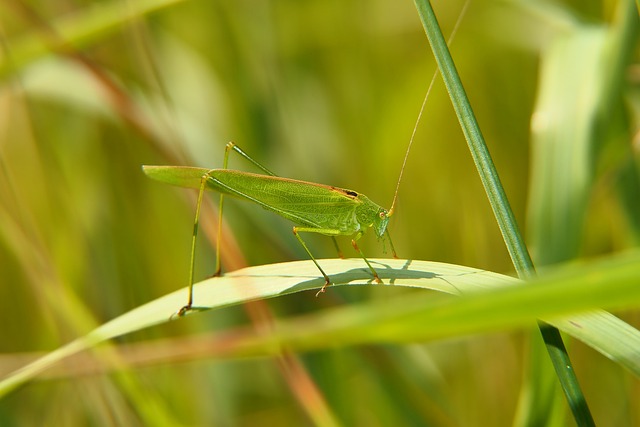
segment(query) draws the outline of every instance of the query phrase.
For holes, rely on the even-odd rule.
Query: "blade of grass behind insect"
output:
[[[514,265],[520,277],[524,279],[531,277],[535,270],[496,170],[455,66],[429,0],[414,0],[417,9],[460,123],[478,171]],[[576,421],[580,425],[595,425],[591,415],[558,329],[540,323],[541,332],[551,359]]]

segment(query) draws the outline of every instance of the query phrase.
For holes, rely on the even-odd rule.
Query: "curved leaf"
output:
[[[591,346],[640,376],[640,332],[606,312],[598,311],[584,312],[599,307],[627,307],[640,304],[640,289],[637,285],[640,275],[640,253],[635,252],[593,263],[586,267],[572,266],[523,286],[524,282],[511,277],[468,267],[425,261],[386,259],[371,259],[385,284],[376,286],[400,286],[428,289],[456,295],[461,298],[438,298],[432,293],[411,293],[406,296],[324,310],[319,313],[281,321],[274,333],[268,336],[256,336],[252,331],[234,332],[234,343],[226,343],[226,354],[240,356],[277,353],[283,344],[296,351],[370,342],[412,342],[502,329],[530,324],[540,318]],[[233,305],[261,298],[269,298],[303,291],[319,289],[324,284],[311,260],[250,267],[197,283],[194,290],[197,307],[190,313]],[[182,289],[141,306],[106,323],[93,331],[12,374],[0,383],[0,396],[5,394],[57,362],[103,341],[169,321],[172,316],[186,301],[186,290]],[[360,258],[318,260],[337,286],[372,284],[370,273]]]

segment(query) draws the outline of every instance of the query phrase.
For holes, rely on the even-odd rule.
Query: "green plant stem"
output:
[[[470,151],[493,210],[513,263],[520,278],[525,279],[531,278],[535,273],[535,268],[518,227],[514,216],[472,109],[429,0],[414,0],[418,12],[458,118]],[[576,421],[581,426],[595,425],[576,377],[570,360],[559,332],[555,327],[540,322],[539,327],[548,352]]]

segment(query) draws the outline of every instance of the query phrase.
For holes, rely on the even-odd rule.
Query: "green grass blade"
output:
[[[520,277],[525,279],[532,273],[533,265],[496,170],[467,96],[432,8],[428,0],[416,0],[415,3],[431,46],[446,87],[459,120],[462,130],[467,141],[475,164],[478,171],[514,265]]]
[[[515,268],[521,278],[527,278],[534,274],[534,267],[492,160],[472,109],[429,0],[415,0],[416,6],[449,94],[474,161]],[[545,324],[540,326],[548,352],[575,418],[579,425],[594,425],[593,421],[570,360],[558,330]]]
[[[570,266],[524,287],[518,279],[472,268],[432,262],[382,259],[372,260],[386,284],[377,286],[401,286],[435,290],[461,296],[456,298],[430,293],[408,295],[328,310],[312,315],[280,321],[273,335],[253,336],[251,332],[231,332],[232,342],[225,335],[221,337],[220,355],[237,357],[255,355],[276,354],[282,346],[298,351],[357,344],[383,342],[408,343],[530,325],[537,318],[541,318],[596,349],[640,377],[640,333],[623,322],[597,308],[625,308],[639,305],[640,253],[636,252],[584,266]],[[258,299],[269,298],[309,290],[309,298],[324,284],[311,260],[251,267],[195,284],[195,291],[200,310],[216,309]],[[14,373],[0,382],[0,395],[4,395],[57,362],[103,341],[169,321],[171,316],[185,301],[187,289],[182,289],[137,308],[104,324],[85,336],[55,351]],[[371,284],[370,275],[360,259],[319,261],[338,286]]]

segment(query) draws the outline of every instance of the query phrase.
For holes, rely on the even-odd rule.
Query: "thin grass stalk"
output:
[[[474,161],[513,263],[520,278],[527,279],[536,274],[534,266],[519,229],[513,213],[472,109],[429,0],[414,0],[418,12],[432,49]],[[577,424],[581,426],[591,426],[595,425],[559,332],[555,327],[539,322],[539,327],[548,352],[564,392]]]

